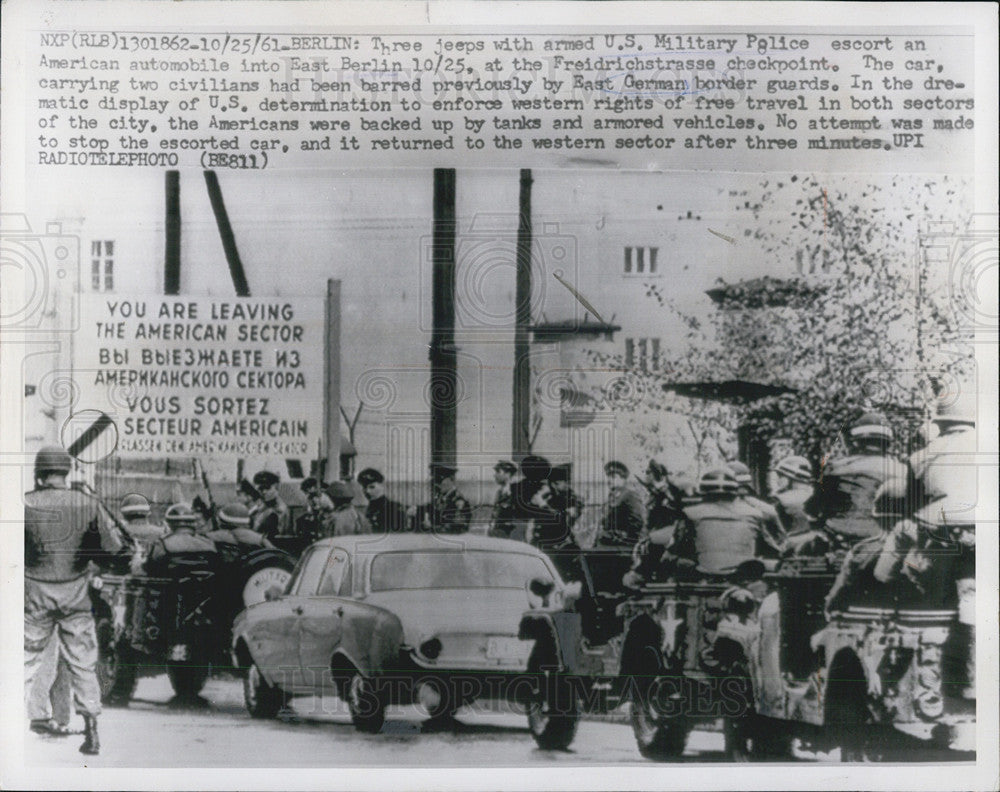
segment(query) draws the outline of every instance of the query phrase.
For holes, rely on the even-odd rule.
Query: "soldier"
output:
[[[881,530],[879,535],[863,539],[853,546],[844,559],[839,573],[825,600],[825,613],[829,619],[832,614],[844,611],[850,605],[873,606],[890,606],[893,602],[893,593],[885,582],[876,578],[875,569],[890,532],[895,524],[906,515],[906,481],[902,479],[891,479],[882,484],[877,492],[873,506],[873,516],[879,523]]]
[[[682,515],[683,503],[683,491],[671,482],[667,468],[662,463],[651,459],[646,468],[646,478],[643,483],[649,493],[650,498],[647,504],[647,528],[650,533],[667,528],[672,528]]]
[[[788,543],[787,553],[798,556],[820,556],[850,546],[859,539],[879,534],[879,523],[871,516],[875,493],[879,486],[890,478],[906,478],[906,467],[887,452],[893,432],[884,416],[877,413],[866,413],[850,427],[847,443],[849,455],[831,460],[823,469],[813,495],[805,504],[806,511],[814,519],[814,529],[797,537]]]
[[[958,621],[953,630],[947,660],[960,665],[958,673],[950,675],[961,680],[961,696],[971,699],[975,698],[975,533],[974,510],[976,500],[975,479],[967,476],[954,484],[952,493],[933,501],[915,512],[911,518],[899,521],[888,536],[874,570],[876,579],[897,588],[901,607],[925,609],[958,609]]]
[[[929,442],[925,448],[913,454],[909,459],[911,499],[915,509],[921,508],[926,502],[955,492],[956,478],[969,473],[969,455],[977,452],[977,439],[975,431],[975,410],[974,393],[965,389],[954,401],[938,406],[934,420],[939,430],[938,436]]]
[[[151,509],[148,500],[140,494],[129,494],[122,499],[120,510],[124,520],[124,529],[135,541],[133,556],[130,568],[133,574],[140,574],[148,557],[149,551],[155,541],[164,535],[165,530],[164,526],[151,524],[148,519]]]
[[[771,471],[777,481],[774,494],[775,506],[782,521],[787,534],[792,536],[806,532],[812,527],[810,518],[805,509],[805,504],[812,495],[812,471],[808,460],[800,456],[786,456]]]
[[[306,512],[300,516],[296,522],[296,534],[310,543],[331,534],[331,527],[334,510],[334,503],[326,493],[322,491],[318,480],[314,477],[308,477],[301,482],[300,488],[305,496],[307,505]]]
[[[645,538],[646,531],[644,506],[639,495],[628,486],[629,471],[626,465],[618,461],[609,461],[604,469],[608,484],[609,492],[594,548],[602,553],[590,555],[589,561],[595,588],[598,592],[617,594],[622,587],[623,579],[632,562],[632,554],[636,545]]]
[[[89,593],[88,562],[103,559],[122,550],[122,541],[95,499],[85,493],[69,489],[66,480],[72,466],[70,455],[59,446],[46,446],[37,453],[35,464],[35,489],[24,496],[25,564],[24,625],[25,664],[25,691],[29,692],[54,634],[59,655],[67,664],[77,709],[84,717],[85,739],[79,750],[85,754],[97,754],[100,750],[97,721],[100,710],[100,691],[96,673],[97,643]]]
[[[270,471],[264,470],[255,474],[253,478],[253,485],[259,493],[263,505],[258,509],[252,512],[251,527],[270,541],[277,536],[285,536],[290,534],[291,524],[290,511],[279,495],[278,488],[280,477]]]
[[[419,507],[416,512],[416,529],[432,531],[438,533],[458,534],[468,531],[471,520],[471,506],[458,490],[456,482],[457,467],[436,463],[431,465],[431,474],[433,490],[432,502]]]
[[[509,538],[514,528],[514,508],[511,490],[511,482],[518,469],[513,462],[505,460],[499,460],[494,467],[494,479],[498,487],[494,502],[489,535],[503,538]]]
[[[508,536],[513,540],[528,541],[528,533],[533,525],[547,535],[555,531],[553,527],[557,519],[555,511],[548,506],[547,499],[550,493],[548,479],[552,469],[548,460],[538,455],[527,455],[521,461],[520,466],[522,478],[511,485],[511,510],[513,527]]]
[[[772,535],[775,544],[784,544],[787,533],[776,507],[761,498],[753,486],[750,469],[743,463],[739,461],[732,461],[727,466],[733,473],[738,485],[738,497],[761,513],[763,527]]]
[[[704,500],[683,510],[683,516],[665,553],[665,560],[679,573],[695,571],[703,575],[720,576],[731,574],[744,561],[759,558],[779,558],[782,548],[766,525],[762,513],[738,496],[739,485],[729,468],[717,468],[704,473],[699,483],[699,493]]]
[[[355,494],[354,490],[347,482],[337,481],[330,485],[328,492],[334,506],[329,536],[340,536],[371,533],[371,529],[366,520],[358,512],[353,505]]]
[[[361,487],[368,502],[365,514],[373,533],[395,533],[407,531],[407,518],[405,506],[387,497],[385,491],[385,477],[381,472],[373,468],[365,468],[357,475],[357,480]]]
[[[207,535],[197,532],[199,517],[192,508],[181,502],[171,506],[166,510],[165,518],[169,532],[152,544],[146,567],[150,575],[159,576],[193,567],[212,568],[218,559],[218,551],[213,541]]]
[[[549,490],[546,500],[546,505],[554,514],[554,519],[545,519],[535,523],[532,539],[532,544],[546,552],[551,558],[564,579],[576,579],[580,576],[579,561],[579,548],[573,533],[573,527],[581,516],[585,504],[583,500],[577,496],[570,486],[572,467],[571,462],[552,466],[548,478]]]
[[[629,471],[626,465],[618,461],[611,461],[606,464],[604,469],[609,489],[609,495],[599,533],[597,543],[605,547],[626,548],[632,549],[645,531],[645,516],[642,502],[638,494],[628,486]]]
[[[207,537],[217,544],[221,543],[246,547],[273,547],[272,543],[261,534],[250,528],[250,515],[247,507],[239,503],[233,503],[222,506],[218,511],[217,516],[219,529],[208,533]]]

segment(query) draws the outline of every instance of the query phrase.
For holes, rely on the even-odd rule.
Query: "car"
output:
[[[233,627],[233,664],[243,672],[245,705],[252,718],[275,717],[292,696],[335,693],[346,702],[356,729],[375,734],[383,725],[387,705],[420,704],[431,718],[445,718],[475,699],[526,700],[524,674],[534,642],[518,638],[518,625],[524,611],[532,606],[532,581],[564,587],[552,562],[540,551],[523,542],[465,534],[459,536],[401,533],[328,538],[311,545],[300,559],[286,588],[239,614]]]

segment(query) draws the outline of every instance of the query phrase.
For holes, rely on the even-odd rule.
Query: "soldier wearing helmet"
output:
[[[822,556],[829,552],[849,547],[859,539],[879,535],[879,522],[871,515],[875,494],[882,483],[893,478],[906,478],[907,472],[903,464],[888,453],[893,433],[885,417],[877,413],[866,413],[851,425],[847,434],[848,455],[832,459],[822,467],[813,495],[805,504],[805,509],[815,524],[814,529],[789,541],[789,554],[803,556]]]
[[[162,537],[165,531],[164,526],[151,523],[149,519],[151,508],[148,500],[142,494],[129,494],[123,498],[119,508],[124,519],[125,529],[140,546],[147,549],[158,539]]]
[[[915,508],[920,508],[923,504],[961,489],[963,479],[968,477],[972,470],[969,456],[977,452],[977,441],[975,429],[975,394],[969,389],[963,389],[957,397],[940,402],[936,410],[934,421],[940,433],[923,448],[909,458],[911,497]]]
[[[274,547],[262,534],[250,529],[250,513],[245,505],[238,503],[231,503],[223,506],[217,512],[218,529],[209,532],[206,536],[218,545],[223,544],[249,548],[254,547]]]
[[[664,556],[667,564],[680,574],[695,572],[702,575],[715,576],[728,575],[737,569],[741,563],[756,558],[778,558],[783,550],[780,542],[767,527],[760,511],[739,497],[739,484],[729,468],[717,468],[708,471],[700,478],[699,491],[703,501],[683,509],[683,518],[678,525]]]
[[[825,611],[827,615],[843,611],[850,605],[875,607],[891,605],[895,597],[891,587],[887,586],[886,581],[877,579],[875,569],[891,530],[898,521],[904,518],[907,512],[907,493],[906,480],[894,477],[883,483],[878,489],[873,503],[872,516],[880,525],[880,534],[863,539],[853,546],[844,558],[840,571],[825,600]]]
[[[200,521],[199,515],[187,504],[177,503],[167,508],[165,515],[168,533],[152,544],[147,563],[147,571],[152,575],[162,575],[176,568],[189,568],[193,566],[212,567],[218,559],[218,551],[213,541],[205,535],[196,531]]]
[[[727,466],[734,476],[738,485],[738,497],[760,513],[762,525],[772,536],[775,544],[784,545],[787,535],[786,527],[776,507],[770,503],[760,498],[753,486],[751,471],[745,464],[739,461],[731,461]]]
[[[772,468],[771,472],[775,480],[774,499],[776,508],[788,535],[792,536],[804,533],[811,529],[811,522],[804,506],[813,493],[811,466],[806,458],[794,455],[785,457]]]
[[[79,750],[86,754],[97,754],[100,749],[96,718],[101,710],[100,691],[96,674],[97,643],[89,593],[88,564],[92,561],[101,561],[122,550],[122,542],[106,512],[92,495],[68,488],[67,479],[73,462],[63,447],[45,446],[36,455],[34,475],[35,488],[24,495],[25,571],[24,614],[25,690],[30,690],[53,639],[69,673],[77,709],[84,717],[85,739]]]

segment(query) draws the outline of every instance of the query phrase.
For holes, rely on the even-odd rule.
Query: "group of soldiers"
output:
[[[584,578],[593,592],[625,596],[653,579],[730,576],[750,559],[773,563],[789,557],[844,558],[825,603],[830,615],[854,605],[956,607],[965,644],[965,695],[974,695],[974,494],[967,487],[975,478],[970,456],[976,449],[974,405],[964,396],[939,408],[935,420],[940,433],[905,463],[889,455],[892,431],[884,416],[868,412],[846,431],[847,454],[826,460],[818,471],[801,456],[786,456],[771,470],[776,486],[769,498],[754,492],[750,470],[737,461],[703,473],[694,492],[681,490],[660,462],[651,460],[641,481],[647,498],[631,485],[629,467],[617,460],[604,465],[608,491],[592,550],[582,553],[574,530],[586,505],[571,487],[571,465],[553,465],[538,455],[497,463],[489,535],[528,542],[548,553],[565,578]],[[339,481],[325,487],[314,477],[301,482],[306,510],[296,521],[279,494],[280,477],[265,469],[237,486],[237,500],[221,507],[201,501],[173,504],[165,512],[166,528],[150,523],[150,504],[142,495],[129,495],[120,503],[121,520],[92,495],[67,484],[73,461],[62,447],[45,447],[35,458],[35,488],[25,495],[25,672],[27,692],[54,643],[64,689],[72,688],[77,710],[84,717],[83,753],[97,753],[100,693],[95,672],[97,644],[88,588],[89,573],[109,557],[131,556],[130,569],[157,574],[174,556],[213,555],[228,547],[271,547],[290,535],[303,543],[345,534],[420,531],[459,534],[469,530],[473,507],[458,489],[455,466],[431,465],[432,499],[426,504],[410,508],[387,497],[385,475],[373,468],[362,469],[356,480],[368,504],[362,512],[354,507],[357,492],[350,482]],[[68,706],[60,718],[31,696],[32,729],[49,734],[67,734]]]

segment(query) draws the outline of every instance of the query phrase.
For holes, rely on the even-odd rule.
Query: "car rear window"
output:
[[[466,550],[461,552],[423,551],[408,552],[398,551],[379,554],[371,561],[371,591],[426,589],[523,588],[535,576],[552,581],[553,575],[541,558],[529,554]]]

